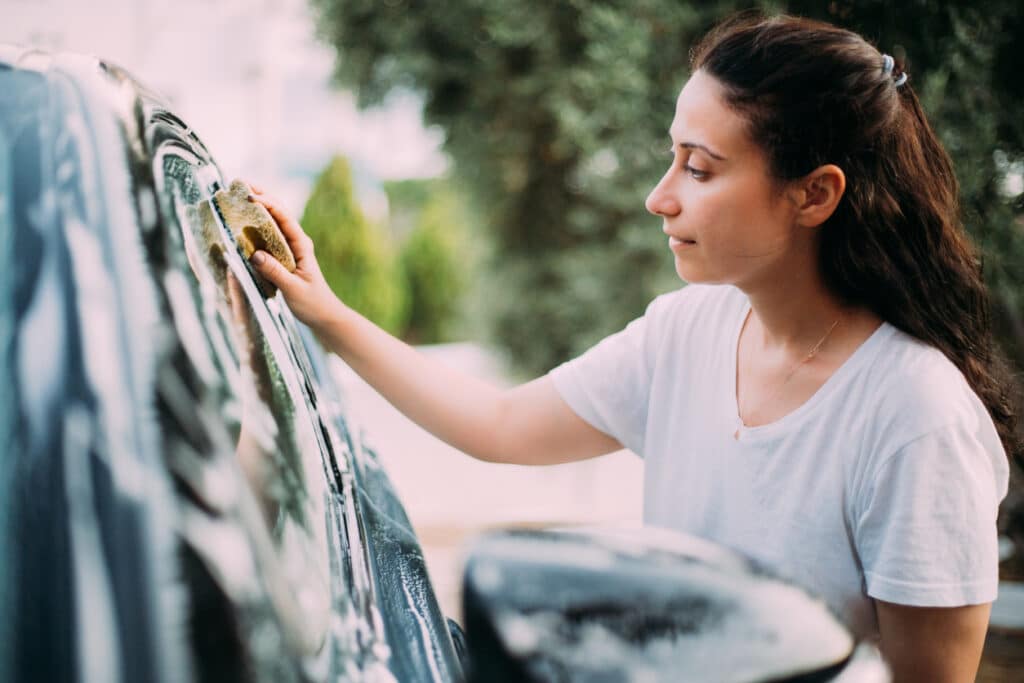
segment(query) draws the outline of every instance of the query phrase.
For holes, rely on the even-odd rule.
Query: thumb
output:
[[[250,262],[258,273],[265,279],[280,289],[287,291],[297,277],[291,273],[275,258],[268,253],[261,250],[256,250],[250,258]]]

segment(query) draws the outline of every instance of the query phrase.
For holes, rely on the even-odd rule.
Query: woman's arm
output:
[[[271,256],[259,251],[252,259],[256,270],[280,289],[294,315],[311,327],[328,348],[343,358],[360,376],[410,419],[456,448],[479,459],[503,463],[543,465],[584,459],[623,448],[617,441],[580,419],[560,396],[548,376],[505,391],[473,378],[421,353],[387,333],[342,303],[330,290],[315,259],[312,241],[277,203],[253,187],[253,198],[265,206],[279,225],[295,257],[297,269],[291,274]]]
[[[548,376],[508,390],[499,389],[426,356],[392,336],[350,309],[338,312],[318,331],[327,346],[336,352],[362,377],[400,411],[436,436],[462,451],[483,460],[506,463],[540,465],[584,459],[622,448],[617,441],[597,430],[577,416],[561,398]]]
[[[918,607],[875,601],[883,655],[893,671],[895,683],[926,681],[933,683],[968,683],[975,680],[983,649],[991,605],[985,604],[948,608]]]

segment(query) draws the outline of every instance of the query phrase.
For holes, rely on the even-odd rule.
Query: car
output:
[[[7,446],[0,463],[0,681],[431,681],[889,680],[876,648],[856,641],[819,600],[744,559],[705,542],[651,530],[500,531],[481,537],[468,554],[463,632],[439,607],[416,535],[367,435],[354,427],[351,407],[313,333],[293,317],[282,297],[262,288],[215,199],[230,184],[197,134],[155,94],[118,66],[85,55],[57,54],[0,45],[0,312],[0,441]]]
[[[344,398],[336,392],[315,339],[292,317],[280,297],[264,298],[242,257],[222,223],[212,218],[210,199],[226,183],[216,163],[193,131],[123,70],[92,58],[6,48],[0,57],[0,229],[6,240],[3,269],[4,476],[2,480],[5,636],[0,680],[205,681],[254,680],[457,680],[463,674],[459,655],[427,577],[422,551],[373,451],[347,426]]]

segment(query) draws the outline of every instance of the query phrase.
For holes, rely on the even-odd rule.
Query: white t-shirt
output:
[[[1008,483],[1008,461],[989,415],[958,369],[941,353],[884,322],[804,405],[774,423],[741,429],[739,441],[733,436],[739,421],[735,395],[736,348],[749,300],[739,289],[722,285],[691,285],[653,300],[644,315],[579,357],[550,371],[559,393],[579,416],[645,459],[644,522],[707,538],[740,551],[823,597],[858,637],[878,637],[873,598],[906,605],[953,606],[991,602],[996,597],[998,578],[996,515]]]

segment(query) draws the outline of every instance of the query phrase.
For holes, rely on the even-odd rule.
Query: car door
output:
[[[0,668],[0,680],[169,681],[443,681],[460,679],[461,667],[404,512],[362,437],[349,429],[344,401],[324,371],[322,352],[279,299],[264,299],[210,198],[225,182],[207,149],[187,125],[120,69],[89,58],[52,56],[0,48],[0,232],[9,248],[0,252],[0,378],[4,379],[0,431],[7,449],[0,463]]]
[[[332,583],[333,606],[328,617],[346,622],[347,628],[327,632],[295,630],[310,645],[327,640],[333,653],[327,660],[344,663],[347,678],[371,671],[381,678],[385,669],[400,680],[447,681],[461,676],[461,666],[428,579],[420,549],[403,510],[372,451],[364,447],[365,439],[349,428],[341,396],[328,374],[314,372],[314,366],[324,368],[322,352],[307,330],[305,337],[280,297],[263,298],[210,198],[225,184],[214,166],[196,148],[196,140],[166,113],[153,114],[154,176],[165,214],[181,228],[181,248],[197,286],[209,354],[225,372],[219,382],[224,402],[212,410],[234,411],[243,417],[230,430],[229,441],[236,444],[235,457],[252,489],[260,495],[263,516],[286,570],[279,578],[297,592]],[[281,606],[288,628],[323,626],[307,605],[331,605],[323,591],[309,592],[290,618],[287,606]],[[309,521],[325,520],[326,537],[313,533]]]

